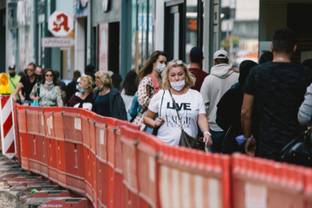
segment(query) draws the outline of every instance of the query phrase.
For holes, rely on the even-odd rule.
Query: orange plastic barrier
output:
[[[264,160],[247,157],[242,155],[226,156],[215,154],[208,154],[188,149],[169,146],[161,142],[155,137],[139,131],[137,127],[125,121],[98,116],[92,112],[81,109],[67,108],[52,108],[27,107],[16,105],[16,112],[18,136],[17,144],[19,144],[18,153],[22,168],[38,173],[65,187],[80,193],[88,197],[93,207],[123,208],[172,207],[240,208],[249,207],[292,207],[305,208],[312,207],[312,170]],[[83,206],[89,207],[89,205],[78,205]],[[67,204],[72,202],[61,202]]]
[[[254,206],[272,208],[283,206],[284,207],[292,207],[301,208],[305,207],[304,193],[305,183],[304,179],[305,179],[303,168],[299,167],[296,167],[271,161],[260,159],[251,158],[246,156],[237,155],[232,158],[233,170],[233,190],[232,190],[234,202],[234,207],[250,207]]]

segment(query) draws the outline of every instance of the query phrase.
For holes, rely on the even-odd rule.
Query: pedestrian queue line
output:
[[[34,107],[15,105],[14,109],[16,137],[17,155],[23,169],[37,173],[46,177],[62,186],[87,196],[95,207],[114,207],[121,208],[125,207],[142,208],[153,207],[176,208],[185,207],[222,208],[237,208],[260,207],[268,208],[285,207],[307,208],[312,206],[312,170],[304,168],[240,155],[231,156],[207,153],[176,147],[172,147],[160,142],[156,137],[139,131],[137,126],[124,121],[100,116],[87,110],[74,108],[40,107]]]

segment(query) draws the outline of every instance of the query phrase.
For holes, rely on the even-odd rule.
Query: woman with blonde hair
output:
[[[72,96],[68,102],[68,106],[79,108],[87,109],[88,110],[92,110],[93,105],[94,101],[93,96],[93,90],[92,86],[93,84],[92,77],[88,75],[83,75],[78,79],[78,83],[76,87],[78,91]]]
[[[203,98],[199,92],[189,88],[193,85],[195,80],[193,76],[187,69],[185,64],[179,60],[173,60],[168,64],[167,68],[164,72],[162,77],[163,89],[156,93],[151,100],[147,111],[144,116],[144,123],[153,129],[158,128],[157,137],[162,141],[170,145],[181,145],[180,140],[182,132],[184,132],[194,139],[197,139],[198,133],[198,125],[203,133],[203,141],[209,145],[213,144],[210,136]]]
[[[94,112],[103,116],[113,117],[118,119],[127,120],[127,113],[125,107],[125,105],[120,94],[117,90],[112,87],[112,81],[111,77],[108,72],[99,71],[95,73],[95,80],[96,88],[94,94],[94,100],[93,110]]]

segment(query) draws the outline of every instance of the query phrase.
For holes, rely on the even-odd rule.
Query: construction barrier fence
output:
[[[139,131],[137,127],[127,122],[111,118],[102,117],[92,112],[75,108],[33,107],[16,105],[14,114],[17,122],[15,127],[17,138],[17,155],[23,169],[31,171],[47,177],[58,184],[88,197],[94,208],[114,207],[121,208],[125,207],[142,208],[154,207],[183,208],[197,207],[210,208],[264,208],[287,207],[305,208],[312,207],[312,170],[242,155],[231,156],[206,153],[183,148],[169,146],[161,142],[153,136]]]

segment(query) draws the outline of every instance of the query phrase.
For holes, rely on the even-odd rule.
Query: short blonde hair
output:
[[[80,80],[82,80],[86,81],[87,85],[87,90],[89,93],[93,92],[93,86],[92,88],[93,82],[92,77],[88,75],[82,75],[80,78]]]
[[[107,72],[101,71],[97,71],[95,74],[96,79],[100,79],[99,80],[103,85],[103,86],[111,89],[112,87],[112,80],[110,74]]]
[[[184,71],[185,75],[185,86],[190,87],[194,86],[196,80],[193,74],[188,70],[186,64],[182,62],[184,61],[178,60],[173,60],[169,62],[165,70],[163,71],[162,76],[162,85],[163,89],[170,89],[171,85],[170,87],[169,77],[169,73],[172,68],[178,67],[182,67]]]

